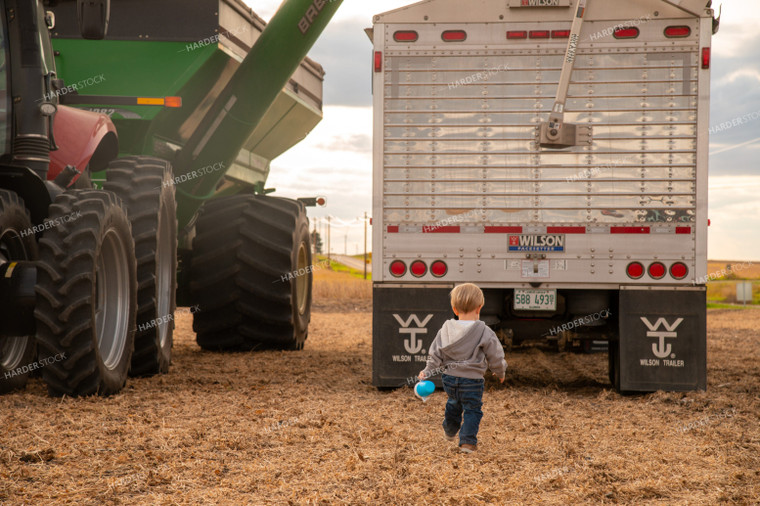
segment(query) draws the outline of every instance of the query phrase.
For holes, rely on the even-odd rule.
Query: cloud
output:
[[[371,106],[371,78],[372,44],[363,31],[364,25],[361,21],[354,19],[342,21],[332,21],[310,53],[310,57],[321,64],[326,72],[324,87],[324,103],[332,105],[355,106]]]

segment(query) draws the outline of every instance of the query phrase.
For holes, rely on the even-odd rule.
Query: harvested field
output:
[[[550,504],[604,503],[673,504],[760,503],[760,309],[709,311],[709,390],[705,393],[672,394],[668,393],[621,397],[608,388],[605,355],[552,354],[535,348],[510,352],[507,383],[488,379],[479,452],[465,456],[444,440],[440,426],[445,396],[439,391],[424,405],[406,389],[380,393],[371,386],[371,317],[366,300],[319,298],[306,348],[302,352],[208,353],[195,346],[189,314],[179,317],[172,371],[166,376],[130,380],[124,392],[111,398],[49,399],[40,379],[33,380],[25,391],[0,397],[0,502],[11,504]]]

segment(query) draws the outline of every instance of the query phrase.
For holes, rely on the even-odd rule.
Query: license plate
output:
[[[514,289],[514,310],[521,310],[550,311],[556,310],[556,301],[557,299],[556,290],[552,289]]]

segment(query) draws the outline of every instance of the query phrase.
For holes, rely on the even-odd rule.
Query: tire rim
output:
[[[21,364],[31,336],[19,336],[17,337],[7,337],[0,340],[0,367],[6,371],[12,371],[25,364]],[[4,263],[9,261],[18,260],[30,260],[30,259],[19,233],[14,229],[9,228],[1,233],[0,240],[0,258]]]
[[[156,318],[162,319],[172,313],[171,302],[171,295],[172,277],[175,273],[174,267],[171,262],[173,253],[171,249],[172,242],[170,222],[171,216],[168,209],[164,204],[159,215],[157,245],[157,267],[158,271],[156,275],[157,309]],[[169,323],[158,325],[160,347],[163,348],[166,344],[168,335]]]
[[[129,324],[128,320],[130,300],[129,293],[129,264],[124,244],[116,229],[110,228],[105,235],[97,262],[96,281],[96,326],[98,347],[102,361],[107,369],[112,370],[119,365],[123,356],[129,330]]]
[[[296,300],[299,314],[304,314],[306,309],[308,290],[308,284],[310,273],[297,276],[295,285],[296,291]],[[297,273],[302,272],[302,269],[307,270],[308,266],[308,253],[306,248],[306,244],[303,241],[299,246],[297,258]]]

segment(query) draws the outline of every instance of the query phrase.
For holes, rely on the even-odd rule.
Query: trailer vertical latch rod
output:
[[[570,81],[579,44],[581,30],[583,23],[587,0],[577,0],[574,12],[574,17],[560,76],[557,94],[548,122],[542,122],[539,127],[539,146],[549,148],[564,148],[581,144],[591,144],[591,126],[580,126],[564,122],[565,107]]]

